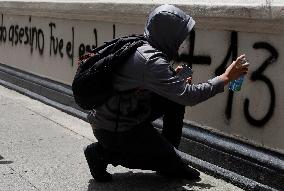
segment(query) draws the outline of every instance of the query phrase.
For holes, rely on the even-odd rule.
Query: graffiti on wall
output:
[[[1,16],[0,35],[0,43],[11,43],[12,46],[22,45],[29,46],[32,55],[36,50],[42,56],[46,48],[45,43],[49,40],[49,56],[55,55],[56,56],[58,55],[63,58],[65,54],[71,61],[71,65],[73,66],[74,58],[75,57],[74,52],[75,47],[74,46],[74,35],[75,37],[74,27],[71,28],[71,39],[67,40],[67,41],[63,38],[56,36],[54,32],[55,32],[56,28],[56,23],[52,22],[51,21],[48,25],[49,30],[46,35],[44,30],[35,26],[31,26],[32,20],[31,15],[28,22],[30,26],[19,26],[18,24],[7,26],[4,23],[4,17],[3,13]],[[94,39],[93,40],[94,44],[91,45],[82,43],[78,46],[77,53],[80,56],[84,55],[87,52],[97,47],[98,41],[97,29],[94,27],[93,32]],[[113,37],[115,37],[115,25],[113,28]]]
[[[267,85],[270,96],[270,103],[269,108],[263,118],[259,119],[255,119],[249,111],[249,105],[250,101],[247,97],[244,102],[244,111],[245,117],[249,124],[258,127],[262,127],[270,120],[273,115],[275,107],[276,99],[275,90],[273,85],[270,79],[265,75],[263,73],[269,66],[274,64],[277,60],[278,56],[278,51],[270,44],[266,42],[257,42],[253,44],[253,48],[257,51],[259,49],[263,49],[269,52],[270,56],[265,60],[263,62],[260,67],[253,71],[250,77],[251,81],[261,81]],[[194,55],[195,37],[195,31],[191,31],[190,37],[188,38],[189,42],[189,49],[187,54],[181,54],[177,61],[180,62],[186,62],[191,68],[193,64],[200,65],[200,64],[207,65],[211,65],[211,57],[207,55]],[[216,68],[215,72],[215,76],[220,75],[225,72],[226,66],[227,68],[228,63],[232,63],[237,58],[238,54],[238,33],[235,31],[231,32],[231,37],[229,41],[230,43],[227,53],[222,63]],[[227,102],[225,108],[225,115],[228,121],[232,116],[232,111],[234,96],[234,91],[229,91]]]
[[[45,52],[51,56],[58,56],[62,58],[66,56],[70,60],[72,67],[74,62],[74,58],[76,55],[81,56],[98,46],[98,32],[95,26],[92,30],[92,35],[91,44],[79,43],[78,47],[75,47],[74,41],[75,35],[75,28],[71,26],[70,30],[71,38],[66,40],[65,38],[56,35],[57,26],[55,22],[49,22],[47,28],[49,29],[46,31],[38,27],[32,25],[32,18],[28,17],[28,26],[21,26],[17,24],[6,26],[4,19],[3,13],[1,17],[0,34],[0,44],[9,43],[13,46],[24,45],[29,47],[31,54],[36,52],[42,56]],[[250,113],[250,98],[245,98],[243,105],[243,112],[248,123],[257,127],[263,127],[272,117],[274,112],[276,100],[275,88],[269,77],[263,74],[266,69],[272,65],[274,65],[278,58],[278,52],[272,45],[266,42],[255,42],[252,47],[257,51],[260,49],[266,50],[270,55],[267,59],[263,61],[257,69],[251,73],[250,78],[252,82],[259,81],[265,84],[268,88],[270,99],[268,111],[264,111],[264,117],[260,119],[253,118],[253,113]],[[176,62],[186,62],[191,67],[194,65],[211,65],[211,55],[196,55],[194,52],[196,35],[194,30],[192,30],[188,39],[189,45],[187,53],[183,53],[177,58]],[[214,71],[214,75],[219,75],[224,72],[228,64],[237,58],[238,54],[238,32],[232,31],[230,36],[228,49],[223,60]],[[229,121],[232,117],[232,113],[234,102],[234,92],[229,91],[224,109],[225,118]],[[112,25],[112,38],[116,38],[116,26]]]
[[[12,25],[8,27],[7,28],[4,24],[3,13],[1,17],[0,36],[0,42],[4,43],[9,42],[14,46],[15,46],[19,44],[24,44],[28,46],[30,46],[31,54],[32,52],[33,54],[34,48],[38,50],[39,54],[43,54],[45,38],[44,35],[43,30],[36,27],[29,27],[27,26],[21,27],[18,25]],[[29,17],[29,23],[31,23],[31,17]]]

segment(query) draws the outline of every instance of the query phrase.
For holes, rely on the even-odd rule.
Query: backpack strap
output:
[[[119,126],[119,120],[120,114],[121,100],[121,96],[119,92],[118,94],[118,110],[116,116],[116,122],[115,133],[117,133]]]

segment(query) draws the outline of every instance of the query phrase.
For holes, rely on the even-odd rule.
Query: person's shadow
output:
[[[200,180],[194,181],[172,179],[158,175],[155,173],[134,173],[130,171],[125,173],[117,173],[113,174],[113,181],[105,183],[101,183],[97,182],[92,178],[89,182],[88,191],[155,191],[159,190],[168,191],[193,191],[198,190],[209,189],[213,187],[211,184],[201,183]]]
[[[10,164],[14,162],[12,161],[7,161],[1,160],[5,158],[0,155],[0,164]]]

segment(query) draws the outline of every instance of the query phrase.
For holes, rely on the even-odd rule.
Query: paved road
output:
[[[184,180],[171,180],[157,175],[151,171],[132,170],[121,167],[108,166],[108,171],[113,174],[114,181],[110,183],[96,183],[92,178],[89,172],[82,150],[84,146],[96,140],[93,136],[89,124],[81,120],[42,103],[31,99],[16,92],[0,86],[0,187],[0,191],[32,191],[37,190],[60,191],[69,191],[73,190],[88,191],[160,191],[180,191],[185,190],[196,191],[200,190],[217,191],[239,191],[243,190],[230,184],[202,173],[200,182],[192,182]]]

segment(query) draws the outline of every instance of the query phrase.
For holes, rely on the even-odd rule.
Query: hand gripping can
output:
[[[244,75],[243,75],[238,78],[238,79],[230,81],[229,84],[229,90],[236,92],[236,91],[240,91],[241,89],[242,84],[244,79]],[[243,59],[242,59],[241,63],[242,65],[247,63],[248,64],[249,64],[245,58]]]

